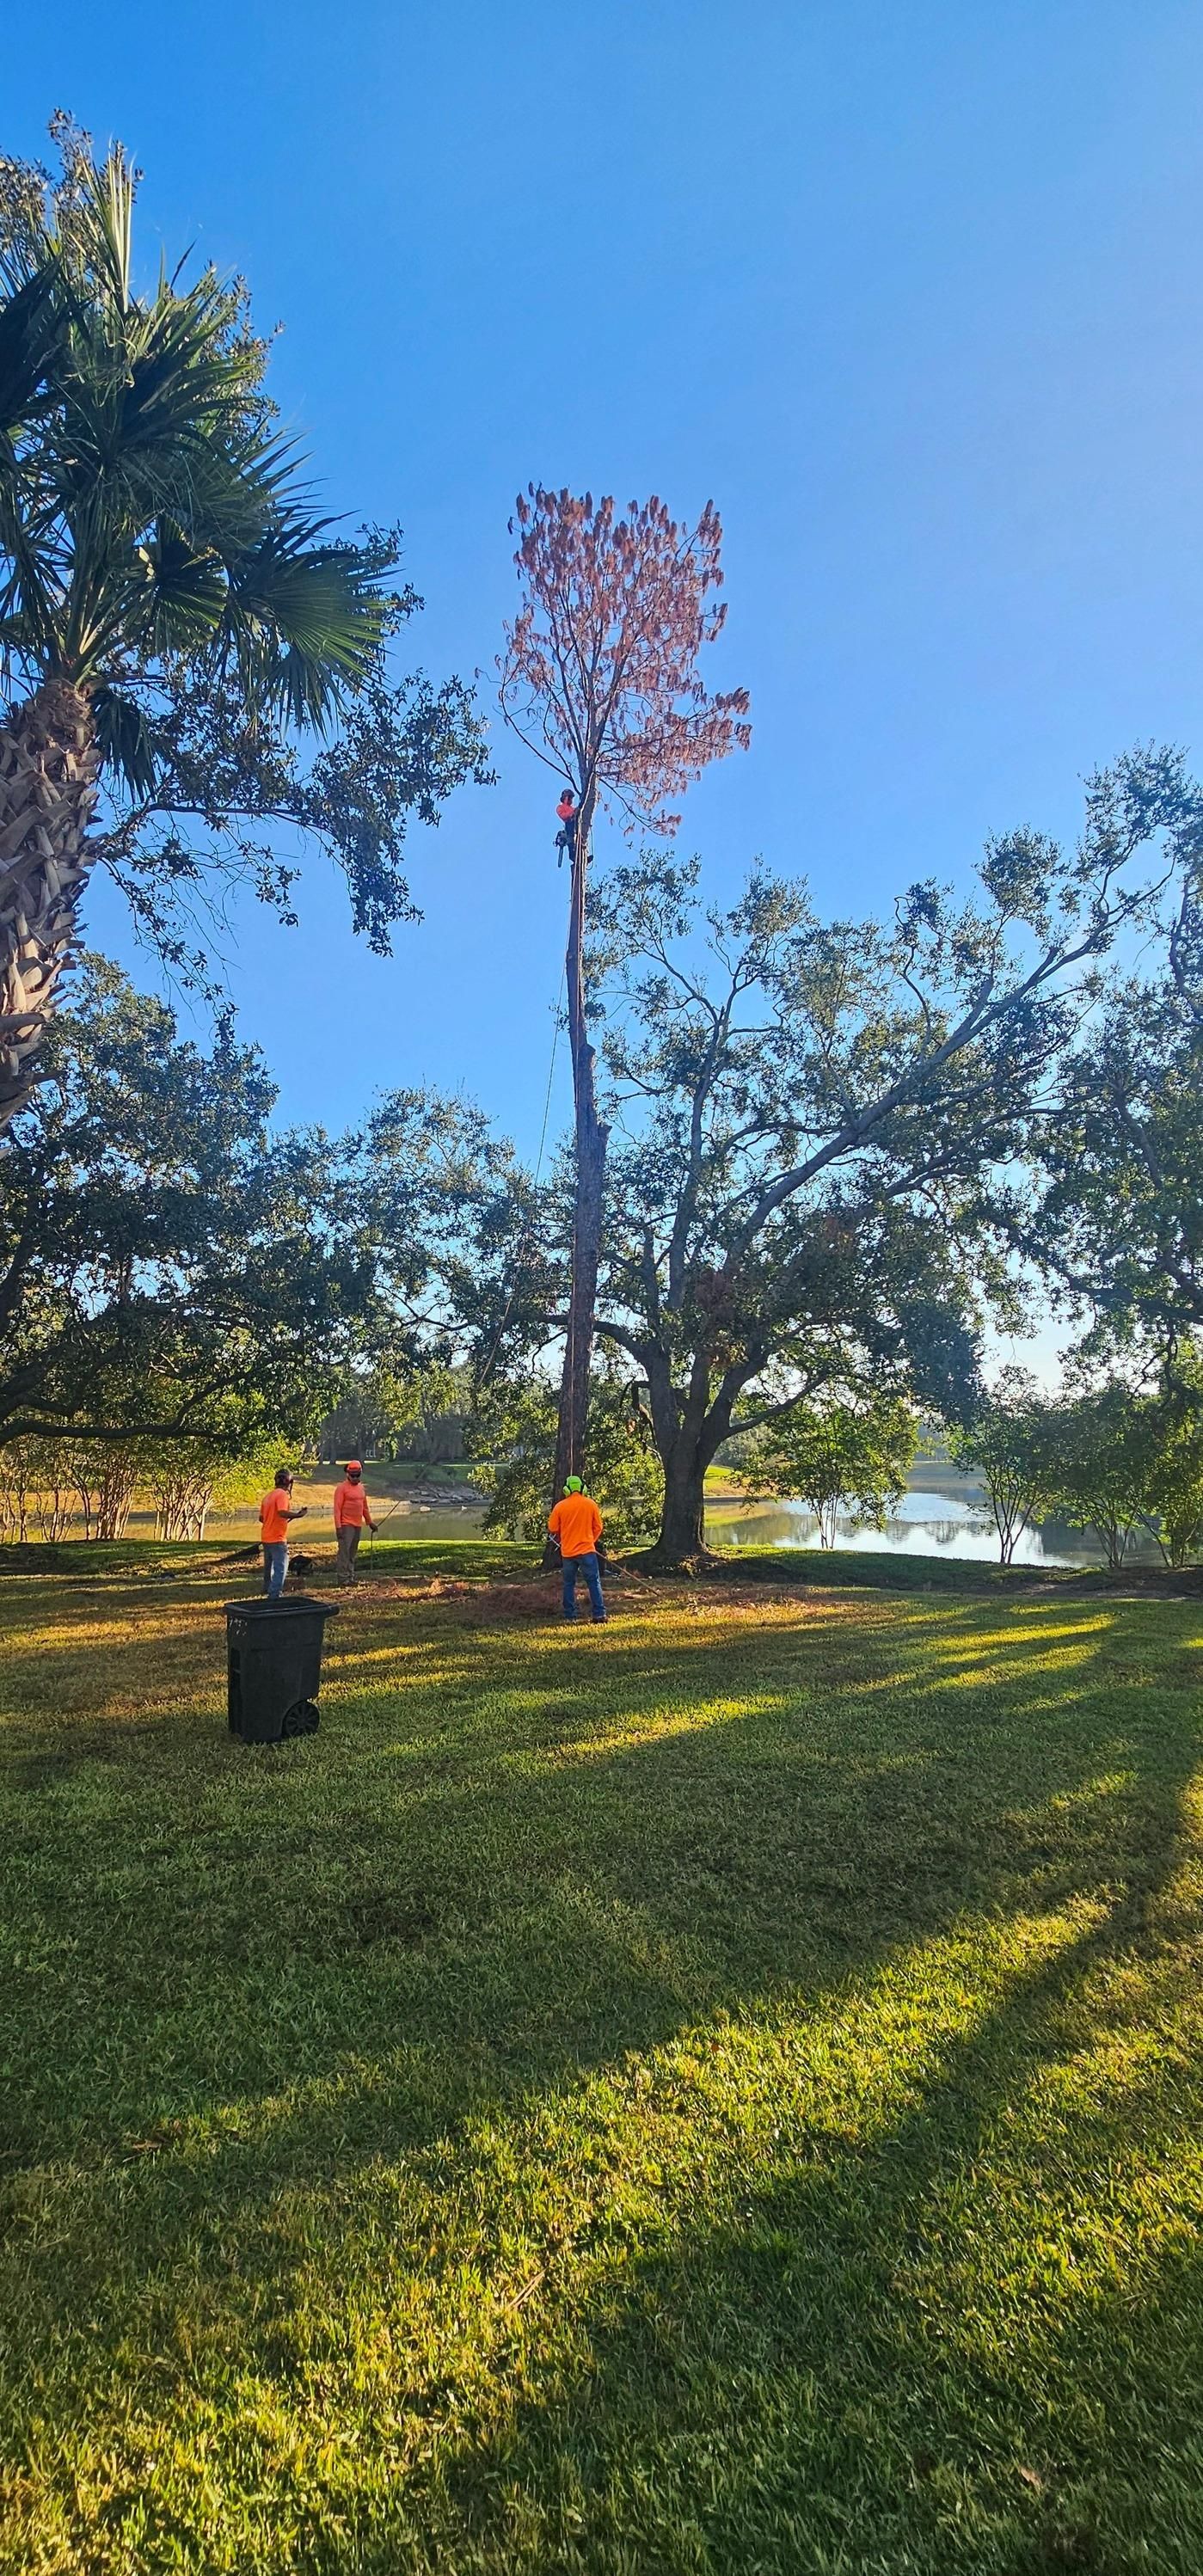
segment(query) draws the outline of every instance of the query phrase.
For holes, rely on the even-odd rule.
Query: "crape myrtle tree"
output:
[[[1057,1484],[1057,1413],[1028,1372],[1012,1367],[1003,1370],[969,1423],[952,1426],[950,1445],[955,1462],[980,1475],[989,1499],[1003,1566],[1012,1564],[1015,1549],[1029,1525],[1052,1510]]]
[[[903,1372],[911,1400],[956,1421],[977,1409],[972,1332],[982,1295],[1009,1310],[1010,1176],[1041,1133],[1070,1049],[1095,1005],[1100,965],[1128,927],[1154,933],[1169,886],[1191,861],[1196,801],[1172,756],[1139,753],[1089,782],[1082,836],[1072,849],[1025,829],[988,844],[973,901],[956,907],[932,884],[911,887],[890,924],[819,921],[801,886],[756,878],[739,904],[700,923],[693,872],[650,863],[613,872],[598,928],[610,954],[608,1068],[625,1133],[611,1154],[610,1200],[599,1282],[597,1330],[643,1385],[666,1483],[658,1560],[686,1564],[704,1547],[704,1472],[722,1441],[812,1400],[849,1370]]]
[[[1136,1532],[1153,1533],[1157,1513],[1150,1494],[1164,1427],[1156,1402],[1122,1378],[1115,1377],[1070,1389],[1053,1409],[1051,1424],[1055,1439],[1054,1502],[1072,1526],[1092,1530],[1103,1550],[1110,1573],[1119,1573]]]
[[[707,765],[750,741],[746,690],[709,694],[699,675],[700,654],[723,630],[721,523],[711,502],[693,525],[678,523],[655,497],[619,515],[612,500],[533,486],[516,503],[517,566],[522,602],[502,655],[500,699],[505,720],[577,797],[569,898],[566,987],[575,1112],[575,1184],[572,1217],[572,1277],[564,1328],[564,1354],[553,1491],[584,1462],[609,1125],[598,1106],[586,966],[591,835],[599,805],[631,826],[672,837],[680,818],[673,804]]]
[[[755,1479],[777,1495],[802,1499],[815,1514],[821,1547],[834,1548],[841,1505],[850,1506],[857,1519],[881,1531],[906,1490],[908,1473],[917,1445],[917,1421],[911,1404],[883,1383],[841,1385],[838,1380],[829,1385],[817,1403],[795,1405],[772,1421],[752,1447],[750,1464]]]
[[[274,857],[273,834],[282,824],[325,845],[347,868],[357,923],[379,947],[410,906],[399,854],[408,810],[431,820],[450,785],[481,769],[482,739],[463,690],[388,682],[387,641],[418,602],[384,587],[396,553],[390,538],[345,542],[315,510],[264,388],[266,346],[251,333],[243,289],[206,272],[191,285],[162,269],[152,293],[139,292],[132,249],[136,176],[119,146],[97,168],[87,138],[56,119],[62,174],[0,161],[0,678],[9,702],[0,719],[0,1126],[28,1095],[91,867],[102,858],[131,897],[137,921],[175,965],[205,980],[213,924],[205,893],[246,878],[287,913],[293,872]],[[326,738],[322,756],[306,765],[297,748],[302,737]]]
[[[1159,1427],[1145,1481],[1145,1500],[1162,1553],[1172,1566],[1182,1566],[1203,1547],[1203,1361],[1196,1341],[1189,1346],[1177,1343],[1172,1362],[1164,1367],[1158,1399]]]
[[[375,1334],[377,1254],[350,1187],[348,1150],[315,1133],[269,1137],[267,1123],[275,1092],[260,1058],[225,1029],[208,1052],[179,1038],[171,1012],[100,959],[82,961],[74,1007],[58,1015],[47,1038],[43,1081],[14,1119],[0,1171],[0,1439],[125,1446],[136,1440],[179,1441],[191,1460],[248,1454],[271,1438],[295,1438],[324,1413],[352,1355]]]

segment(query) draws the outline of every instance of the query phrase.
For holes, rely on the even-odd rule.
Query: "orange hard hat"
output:
[[[346,1462],[346,1471],[349,1473],[362,1473],[362,1469],[361,1462],[355,1458]]]

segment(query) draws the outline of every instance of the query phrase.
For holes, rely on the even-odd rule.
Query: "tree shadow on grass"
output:
[[[1082,1665],[1050,1695],[1037,1672],[963,1699],[934,1687],[930,1661],[862,1655],[810,1624],[773,1636],[730,1630],[660,1657],[639,1639],[592,1666],[587,1692],[504,1649],[491,1658],[486,1696],[478,1662],[442,1637],[439,1673],[385,1705],[331,1709],[319,1744],[249,1756],[205,1716],[26,1738],[14,1774],[12,1927],[38,1933],[52,1917],[67,1963],[57,1980],[54,2050],[75,2142],[105,2142],[128,2113],[127,2092],[95,2081],[110,2020],[136,2056],[139,2024],[220,2020],[220,2064],[202,2047],[191,2071],[173,2046],[146,2062],[144,2091],[183,2116],[392,2044],[399,2013],[449,2051],[460,2037],[539,2077],[551,2030],[587,2063],[629,2026],[636,2046],[677,2015],[810,1974],[825,1982],[862,1956],[975,1905],[1012,1902],[1019,1887],[1041,1899],[1129,1870],[1132,1852],[1163,1845],[1194,1753],[1194,1728],[1180,1691],[1116,1700],[1121,1732],[1092,1705]],[[1106,1802],[1083,1796],[1100,1757],[1131,1771]],[[1084,1631],[1082,1654],[1097,1655],[1099,1634]]]
[[[785,2101],[779,2138],[753,2140],[745,2174],[728,2177],[725,2206],[673,2227],[591,2287],[542,2396],[532,2395],[494,2432],[421,2469],[407,2512],[425,2538],[406,2565],[492,2576],[519,2569],[773,2576],[1039,2576],[1077,2568],[1086,2576],[1196,2576],[1203,2559],[1203,2260],[1199,2248],[1203,2068],[1172,2043],[1178,2014],[1191,2009],[1198,2038],[1197,1962],[1182,1937],[1198,1931],[1198,1896],[1177,1907],[1155,1878],[1141,1876],[1074,1941],[1037,1952],[971,2034],[943,2046],[905,2115],[850,2134],[840,2120],[794,2127]],[[391,2546],[386,2508],[363,2531],[363,2576],[385,2576]],[[1171,2034],[1131,2078],[1130,2043],[1147,2016]],[[337,2566],[315,2531],[314,2569]]]
[[[417,2174],[405,2258],[422,2271],[421,2227],[438,2231],[443,2172],[479,2212],[480,2262],[504,2262],[477,2143],[492,2122],[517,2131],[546,2103],[718,2019],[819,2014],[847,1985],[960,1920],[1156,1888],[1170,1863],[1197,1732],[1182,1686],[1101,1703],[1090,1694],[1108,1632],[1084,1626],[1069,1689],[1016,1650],[1003,1680],[934,1690],[924,1642],[951,1646],[971,1609],[864,1643],[811,1617],[768,1633],[731,1622],[697,1642],[608,1637],[585,1682],[533,1667],[526,1637],[491,1653],[484,1709],[478,1647],[439,1633],[440,1669],[402,1696],[344,1697],[319,1744],[261,1762],[212,1737],[212,1714],[141,1730],[125,1772],[90,1760],[61,1784],[39,1784],[30,1848],[11,1853],[9,1928],[25,1969],[29,2078],[9,2127],[10,2310],[43,2388],[39,2404],[69,2447],[75,2410],[107,2409],[108,2353],[161,2410],[182,2331],[203,2319],[291,2404],[299,2275],[362,2285],[402,2224],[397,2175]],[[748,2307],[735,2279],[748,2226],[729,2215],[685,2255],[651,2259],[652,2311],[670,2315],[682,2259],[713,2322],[714,2364],[696,2433],[729,2462],[721,2373],[739,2386]],[[867,2262],[873,2280],[925,2152],[917,2125],[871,2185]],[[644,2294],[600,2330],[587,2378],[617,2410],[648,2307]],[[573,2449],[553,2396],[514,2439],[571,2468]],[[787,2237],[793,2170],[773,2183],[756,2224]],[[445,2506],[468,2529],[476,2513],[467,2469]],[[621,2568],[615,2553],[530,2563]],[[888,2199],[901,2151],[908,2189]]]

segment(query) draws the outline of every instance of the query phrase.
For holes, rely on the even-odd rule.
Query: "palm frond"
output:
[[[135,177],[123,148],[119,145],[111,149],[99,171],[88,159],[80,163],[81,192],[72,227],[75,241],[96,278],[122,315],[129,309],[131,299],[132,223],[135,189]]]
[[[64,322],[58,295],[58,263],[52,258],[23,282],[0,308],[0,431],[10,438],[48,398],[48,376],[62,341]]]
[[[42,266],[35,241],[20,276],[0,281],[0,656],[7,666],[57,668],[100,694],[110,761],[131,779],[146,778],[149,753],[134,716],[103,693],[116,674],[166,658],[219,656],[237,676],[248,712],[316,728],[372,672],[388,615],[379,550],[336,543],[302,483],[298,457],[261,390],[262,358],[237,293],[209,271],[187,289],[163,265],[153,296],[137,296],[131,280],[135,173],[119,147],[98,168],[81,152],[56,232],[46,231]]]
[[[220,631],[228,597],[221,564],[211,549],[196,551],[178,525],[164,519],[149,540],[137,549],[137,562],[145,583],[145,642],[155,654],[187,653],[214,639]]]
[[[92,708],[103,765],[116,774],[132,796],[143,797],[153,793],[158,772],[154,738],[143,709],[132,698],[104,685],[93,693]]]
[[[255,552],[230,568],[227,631],[248,689],[294,723],[323,728],[346,688],[364,680],[379,650],[386,610],[356,549],[312,541],[318,522],[284,520]]]

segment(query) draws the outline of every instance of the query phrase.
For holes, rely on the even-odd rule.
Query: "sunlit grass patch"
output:
[[[641,1587],[603,1632],[559,1628],[550,1585],[516,1618],[496,1562],[462,1552],[473,1592],[367,1591],[334,1626],[318,1737],[248,1753],[225,1732],[221,1569],[204,1560],[176,1594],[133,1582],[6,1581],[0,1932],[0,2567],[86,2576],[172,2569],[358,2576],[643,2576],[761,2576],[1022,2576],[1056,2568],[1194,2576],[1203,2562],[1203,2010],[1203,1800],[1191,1606],[978,1601]]]

